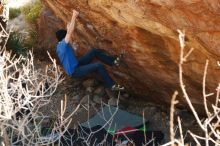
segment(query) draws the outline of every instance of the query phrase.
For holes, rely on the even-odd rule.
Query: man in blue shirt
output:
[[[67,30],[61,29],[56,32],[56,36],[59,42],[57,46],[56,52],[63,67],[65,71],[69,76],[76,77],[81,77],[93,72],[97,72],[102,78],[106,87],[113,90],[123,90],[124,88],[117,85],[114,82],[111,78],[101,62],[99,62],[102,61],[104,63],[111,66],[115,65],[119,65],[120,57],[113,57],[106,54],[101,51],[94,48],[89,51],[88,53],[81,57],[82,58],[77,59],[75,54],[76,48],[70,45],[71,37],[72,35],[74,38],[74,31],[76,19],[79,13],[77,11],[73,10],[73,12],[70,24],[67,25]],[[98,62],[92,63],[93,58],[97,58],[99,61]]]

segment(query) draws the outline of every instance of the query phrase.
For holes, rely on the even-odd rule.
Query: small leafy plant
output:
[[[29,22],[35,24],[37,20],[37,18],[39,18],[42,6],[41,2],[37,0],[37,1],[32,2],[34,3],[30,3],[21,8],[21,12],[25,15],[25,19]]]
[[[6,43],[6,48],[12,51],[13,53],[18,55],[19,57],[19,55],[26,56],[27,52],[27,48],[24,43],[24,38],[22,34],[17,31],[13,31],[15,32],[11,32],[9,37],[8,40],[7,45]]]
[[[21,10],[18,8],[10,8],[9,11],[9,19],[13,19],[17,17],[21,14]]]

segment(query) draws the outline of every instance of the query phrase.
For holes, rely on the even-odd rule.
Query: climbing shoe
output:
[[[123,56],[124,58],[125,51],[124,50],[120,53],[119,57],[118,55],[114,61],[114,65],[119,66],[122,61]]]
[[[117,85],[113,85],[111,89],[111,90],[116,91],[121,91],[125,89],[123,86]]]
[[[120,64],[120,58],[118,56],[114,61],[114,65],[119,66]]]

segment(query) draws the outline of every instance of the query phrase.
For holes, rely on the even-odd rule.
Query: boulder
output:
[[[38,34],[38,41],[37,50],[34,50],[34,52],[35,56],[41,60],[49,60],[49,58],[47,52],[47,51],[55,58],[59,61],[55,50],[56,50],[56,46],[57,40],[55,34],[56,31],[64,27],[64,22],[57,17],[55,16],[51,10],[45,7],[43,7],[41,12],[40,17],[37,24]]]
[[[101,104],[102,100],[102,98],[100,96],[96,95],[93,97],[93,101],[98,104]]]
[[[108,100],[108,105],[113,106],[117,106],[118,101],[119,103],[118,98],[115,98],[113,97]]]
[[[87,104],[91,101],[89,101],[90,99],[90,95],[86,95],[81,99],[80,103],[83,104]]]
[[[94,87],[93,86],[95,82],[95,80],[93,79],[88,79],[84,81],[83,81],[82,85],[86,88],[90,87]]]
[[[118,68],[108,69],[115,81],[125,86],[130,93],[137,96],[142,97],[143,101],[151,101],[165,105],[169,105],[171,97],[175,90],[179,90],[179,78],[178,69],[180,49],[179,45],[177,29],[185,30],[186,34],[186,51],[193,47],[193,52],[185,63],[183,75],[185,84],[191,99],[194,105],[202,108],[202,84],[203,72],[206,60],[209,59],[208,73],[206,87],[207,91],[214,91],[220,80],[219,71],[219,67],[216,62],[220,56],[220,12],[218,0],[209,1],[187,0],[168,0],[164,1],[160,0],[147,0],[149,1],[137,0],[70,0],[43,0],[44,4],[54,12],[55,16],[60,18],[65,25],[70,20],[72,9],[77,9],[80,13],[77,21],[75,42],[79,48],[79,55],[83,54],[92,47],[100,48],[113,55],[117,55],[123,52],[124,56],[122,65]],[[178,99],[183,107],[186,107],[186,101],[180,93]],[[214,97],[210,97],[208,101],[214,101]]]
[[[101,87],[97,87],[94,92],[94,94],[96,94],[100,96],[104,96],[105,92],[105,91],[104,87],[100,86]]]

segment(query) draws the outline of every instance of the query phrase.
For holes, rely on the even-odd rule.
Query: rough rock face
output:
[[[177,29],[185,29],[187,41],[186,48],[194,47],[195,49],[188,59],[184,66],[184,81],[191,96],[192,102],[196,105],[202,105],[202,81],[204,68],[206,59],[210,60],[209,64],[207,82],[207,91],[214,91],[220,81],[219,70],[216,61],[220,56],[220,2],[217,0],[208,1],[198,0],[147,0],[77,0],[52,0],[44,0],[45,5],[52,10],[56,16],[66,23],[71,19],[71,9],[76,9],[81,12],[78,20],[76,34],[77,34],[76,41],[80,49],[80,54],[92,47],[102,48],[111,54],[117,55],[123,51],[125,52],[124,64],[119,68],[111,69],[112,76],[120,83],[124,85],[133,93],[145,98],[144,99],[162,103],[170,103],[170,98],[175,89],[179,90],[178,73],[178,66],[180,50],[179,46]],[[185,101],[181,95],[179,99],[183,105]],[[210,97],[210,100],[214,98]]]
[[[45,58],[49,58],[47,54],[47,50],[52,56],[56,57],[55,51],[55,47],[57,42],[55,35],[56,30],[63,28],[63,22],[58,18],[54,15],[50,9],[44,7],[42,10],[37,26],[39,38],[38,36],[38,48],[36,52],[35,50],[35,55],[41,60],[45,60]]]

